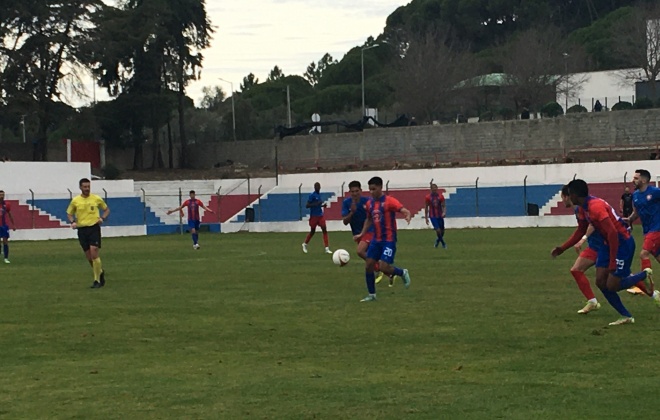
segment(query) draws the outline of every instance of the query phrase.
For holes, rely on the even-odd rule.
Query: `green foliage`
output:
[[[634,108],[632,103],[625,101],[620,101],[615,104],[611,109],[613,111],[630,110]]]
[[[111,180],[116,180],[120,178],[121,174],[121,170],[114,165],[115,164],[109,163],[102,169],[102,171],[104,179]]]
[[[542,115],[544,116],[553,118],[564,114],[564,112],[563,108],[559,103],[555,102],[549,102],[542,107],[541,110]]]
[[[647,97],[640,97],[642,98],[637,98],[634,104],[634,109],[649,109],[654,107],[654,105],[653,100]]]
[[[567,114],[576,113],[585,113],[589,111],[584,106],[577,104],[568,108],[567,113]]]
[[[568,38],[569,42],[581,45],[591,57],[595,64],[595,68],[600,70],[630,67],[628,63],[622,61],[617,54],[613,54],[614,38],[616,35],[613,31],[620,24],[630,18],[633,9],[630,7],[623,7],[608,14],[602,18],[594,21],[591,25],[577,30],[570,34]]]

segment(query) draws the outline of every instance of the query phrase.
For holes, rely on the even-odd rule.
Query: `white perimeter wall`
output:
[[[0,189],[4,190],[7,194],[27,194],[31,188],[34,192],[49,193],[64,193],[69,194],[67,188],[73,191],[79,191],[78,185],[80,178],[90,178],[91,174],[90,163],[44,162],[0,162]]]
[[[303,192],[308,193],[312,191],[314,182],[321,182],[323,191],[339,192],[343,182],[346,191],[348,182],[357,179],[365,185],[371,176],[381,176],[391,189],[416,187],[424,189],[432,179],[441,187],[462,186],[473,186],[478,177],[480,186],[522,186],[526,176],[528,185],[568,183],[575,176],[590,182],[623,182],[624,178],[629,182],[636,169],[648,169],[655,180],[660,171],[660,160],[641,161],[488,167],[481,167],[383,171],[297,174],[279,176],[279,186],[275,187],[275,178],[256,178],[250,180],[250,192],[256,194],[260,185],[264,194],[270,191],[297,191],[301,183]],[[4,189],[11,198],[18,196],[24,197],[30,188],[37,193],[63,197],[69,196],[68,189],[77,194],[79,178],[91,176],[88,163],[6,162],[0,164],[0,189]],[[111,181],[92,181],[92,191],[102,195],[104,187],[110,196],[134,195],[142,186],[153,191],[178,191],[179,186],[185,191],[202,185],[211,192],[220,190],[221,194],[247,194],[247,180],[193,180],[138,183],[131,180]],[[450,229],[461,228],[495,227],[574,226],[575,222],[573,216],[523,216],[514,217],[448,218],[445,225]],[[256,232],[308,231],[307,221],[275,223],[223,223],[222,232],[233,232],[241,229]],[[76,238],[75,232],[67,228],[24,230],[12,232],[12,240],[24,240]],[[103,228],[104,236],[146,235],[146,229],[142,226]],[[427,229],[421,218],[415,218],[409,226],[399,220],[400,229]],[[330,221],[330,230],[343,231],[347,229],[341,222]]]
[[[616,162],[533,165],[428,169],[355,172],[323,173],[287,175],[280,176],[280,189],[296,189],[303,183],[303,192],[312,192],[314,182],[321,182],[322,191],[335,191],[345,182],[345,191],[349,182],[355,179],[362,183],[365,190],[367,181],[373,176],[380,176],[392,188],[427,187],[432,178],[440,187],[449,186],[474,186],[478,177],[479,186],[522,186],[526,176],[528,185],[565,184],[575,177],[583,179],[588,182],[623,182],[625,176],[630,181],[636,169],[646,169],[650,171],[654,181],[656,175],[660,175],[660,160]]]

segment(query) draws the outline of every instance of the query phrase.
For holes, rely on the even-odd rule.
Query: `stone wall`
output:
[[[316,167],[328,168],[398,163],[442,164],[459,163],[480,163],[488,161],[508,160],[518,162],[541,160],[560,160],[577,154],[584,160],[594,156],[603,150],[639,148],[639,154],[627,157],[642,159],[655,150],[660,138],[660,110],[642,110],[576,114],[550,119],[505,121],[396,128],[377,128],[358,133],[350,133],[295,136],[277,139],[194,144],[190,146],[191,163],[196,168],[211,168],[215,165],[225,165],[228,160],[247,165],[252,169],[275,168],[277,161],[283,170]],[[107,161],[123,169],[132,167],[132,149],[107,151]],[[21,159],[29,147],[29,157],[31,157],[31,145],[21,145],[9,152],[13,160]],[[52,160],[62,160],[61,145],[53,145],[51,152]],[[150,148],[145,146],[145,167],[150,167]],[[0,144],[0,157],[4,148],[11,146]]]

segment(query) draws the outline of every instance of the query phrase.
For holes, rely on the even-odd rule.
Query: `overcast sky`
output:
[[[339,61],[351,47],[363,44],[369,36],[377,37],[384,29],[387,16],[400,6],[407,4],[409,0],[206,0],[207,12],[215,29],[210,48],[204,51],[204,60],[201,79],[190,84],[187,90],[188,95],[199,105],[203,86],[219,86],[226,92],[230,92],[230,85],[217,79],[221,77],[233,83],[234,89],[238,90],[243,78],[251,72],[261,81],[265,81],[270,70],[277,64],[286,75],[302,75],[311,61],[317,61],[327,52]],[[96,88],[97,100],[105,99],[105,95]]]

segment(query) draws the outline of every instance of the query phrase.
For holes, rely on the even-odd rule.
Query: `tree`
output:
[[[143,142],[142,127],[146,125],[151,128],[153,140],[153,166],[163,166],[159,138],[160,128],[169,122],[169,117],[173,104],[171,92],[176,92],[176,107],[179,118],[179,135],[181,143],[180,166],[187,167],[187,141],[184,114],[188,101],[185,95],[185,88],[190,81],[196,79],[203,59],[200,50],[208,46],[212,28],[207,18],[203,0],[128,0],[122,3],[123,9],[115,9],[104,17],[102,27],[90,44],[90,65],[102,85],[107,88],[111,96],[126,94],[133,99],[133,104],[139,104],[135,111],[131,129],[135,149],[134,168],[142,168],[142,146]]]
[[[455,87],[459,82],[477,74],[476,68],[468,46],[455,41],[447,30],[430,30],[426,33],[421,35],[409,35],[410,42],[403,58],[398,62],[394,84],[396,100],[400,103],[404,112],[428,121],[441,118],[442,114],[451,109],[453,100],[457,94]]]
[[[267,81],[273,81],[278,80],[284,77],[284,75],[281,69],[276,65],[269,73],[268,78],[267,76]]]
[[[106,7],[100,0],[84,0],[76,2],[64,2],[52,0],[12,0],[9,5],[3,5],[3,13],[0,19],[0,98],[3,102],[23,102],[26,106],[34,108],[39,122],[33,154],[33,160],[48,160],[48,132],[51,125],[51,114],[54,101],[61,98],[61,88],[63,83],[75,84],[79,82],[81,52],[80,47],[94,29],[94,17]]]
[[[501,66],[505,74],[506,84],[514,102],[517,112],[522,106],[537,110],[546,103],[555,100],[557,88],[566,96],[576,96],[579,92],[579,87],[585,81],[569,75],[575,70],[577,63],[584,61],[584,56],[579,49],[570,47],[564,42],[558,29],[554,27],[539,29],[531,29],[520,34],[502,50]]]
[[[217,111],[221,106],[226,97],[225,92],[218,86],[212,87],[206,86],[202,88],[203,97],[201,100],[200,104],[202,108],[208,111]]]
[[[657,3],[646,7],[639,7],[632,9],[627,19],[623,19],[614,25],[612,34],[613,40],[612,51],[628,64],[630,68],[624,69],[619,72],[621,78],[627,81],[647,81],[654,99],[657,95],[657,79],[660,74],[660,7]]]
[[[307,68],[307,70],[303,76],[306,80],[307,79],[312,86],[316,86],[319,82],[323,76],[326,71],[332,66],[338,63],[328,52],[318,61],[318,64],[312,62]]]
[[[253,73],[249,73],[248,75],[243,78],[243,82],[240,85],[240,87],[241,91],[245,92],[247,91],[254,86],[258,84],[258,80]]]

